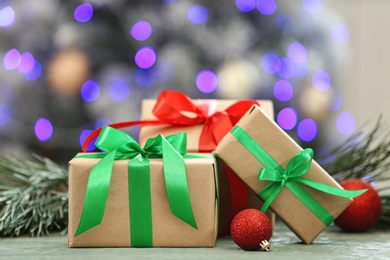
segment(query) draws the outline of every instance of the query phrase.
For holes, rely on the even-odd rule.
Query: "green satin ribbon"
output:
[[[163,163],[165,184],[169,202],[172,213],[180,219],[195,228],[197,228],[191,205],[186,175],[186,169],[183,156],[186,152],[186,133],[181,133],[169,136],[165,138],[161,135],[148,139],[143,149],[141,148],[135,140],[125,133],[107,126],[102,129],[95,146],[105,153],[87,154],[76,156],[79,158],[102,158],[95,166],[90,173],[86,190],[84,205],[79,225],[75,235],[77,236],[98,225],[101,223],[106,205],[111,178],[114,160],[128,160],[128,175],[130,211],[131,240],[132,246],[152,247],[152,219],[150,185],[150,165],[149,158],[163,158]]]
[[[314,153],[312,149],[308,148],[300,152],[289,161],[286,169],[283,169],[260,145],[239,126],[235,126],[231,131],[232,135],[263,164],[266,168],[259,169],[258,180],[263,181],[271,181],[257,194],[265,202],[261,210],[265,212],[284,187],[290,190],[309,210],[327,226],[334,221],[334,217],[309,193],[302,187],[302,184],[322,192],[345,198],[352,198],[360,195],[367,190],[345,190],[324,184],[314,180],[302,177],[310,168]]]

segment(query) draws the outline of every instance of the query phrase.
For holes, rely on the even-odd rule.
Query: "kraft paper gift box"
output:
[[[236,125],[223,139],[219,144],[214,153],[219,159],[224,161],[265,203],[262,209],[264,211],[270,203],[270,208],[304,243],[309,244],[352,202],[351,198],[362,193],[364,191],[346,191],[323,169],[312,158],[313,154],[311,149],[303,149],[292,139],[258,106],[254,106],[241,119]],[[317,189],[310,185],[314,185]]]
[[[168,90],[161,93],[157,100],[151,99],[144,99],[142,103],[141,116],[141,120],[157,120],[161,119],[173,123],[170,125],[147,125],[141,127],[139,140],[141,145],[150,137],[159,134],[168,135],[180,132],[187,132],[188,140],[187,148],[189,152],[212,152],[219,141],[233,126],[257,101],[270,118],[274,118],[273,105],[272,100],[237,100],[197,99],[192,100],[180,92]],[[246,208],[260,208],[262,203],[253,192],[247,189],[244,183],[227,169],[222,161],[218,161],[219,166],[220,192],[220,209],[219,236],[228,235],[232,218],[240,211]],[[219,133],[209,140],[202,143],[201,138],[203,132],[207,126],[207,120],[215,122],[208,130],[213,127]],[[225,115],[232,114],[229,121],[229,127],[225,127],[223,121],[219,122],[221,118],[221,112]],[[189,121],[187,125],[180,125],[174,119]],[[267,214],[271,221],[274,221],[274,214],[269,210]]]
[[[88,228],[84,228],[81,233],[77,231],[83,214],[89,212],[83,212],[84,203],[86,199],[86,191],[92,170],[96,168],[97,164],[106,158],[93,158],[96,153],[81,153],[69,162],[69,214],[68,243],[69,247],[128,247],[132,246],[141,247],[213,247],[217,236],[217,219],[218,211],[217,202],[216,169],[214,156],[203,155],[198,158],[184,158],[185,173],[183,178],[187,180],[190,204],[196,228],[175,216],[171,210],[171,202],[168,198],[166,183],[168,182],[163,159],[159,158],[149,158],[149,182],[138,178],[142,173],[131,170],[129,164],[140,159],[138,157],[131,159],[117,159],[113,161],[112,172],[104,214],[100,224]],[[146,211],[137,209],[135,205],[142,206],[150,204],[148,214],[141,215],[140,211]],[[173,200],[178,199],[180,204],[183,196],[174,194]],[[93,192],[91,198],[95,200],[102,200]],[[171,182],[177,180],[177,172],[171,177]],[[149,186],[151,193],[142,194]],[[97,213],[93,211],[97,207],[92,207],[93,218]],[[103,128],[101,135],[104,135],[107,128]],[[177,205],[175,206],[181,208],[189,205]],[[135,194],[137,187],[141,194]],[[112,154],[106,150],[106,156]],[[91,216],[84,218],[88,221]],[[171,165],[181,162],[169,163]]]

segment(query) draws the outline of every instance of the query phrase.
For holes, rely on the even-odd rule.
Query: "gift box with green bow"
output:
[[[215,158],[205,155],[200,156],[186,154],[186,135],[182,133],[166,137],[161,135],[149,139],[142,149],[129,135],[118,130],[104,126],[95,144],[102,152],[98,153],[80,153],[69,162],[69,216],[68,247],[214,247],[217,231],[217,183]]]
[[[269,207],[304,243],[309,244],[352,202],[352,198],[363,193],[365,191],[349,191],[345,190],[313,160],[313,149],[303,149],[291,138],[259,107],[255,105],[247,112],[230,132],[222,139],[214,153],[218,157],[222,160],[265,202],[262,208],[263,213]]]

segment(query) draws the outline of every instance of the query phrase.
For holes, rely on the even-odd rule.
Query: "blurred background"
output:
[[[35,152],[65,165],[80,149],[80,144],[92,130],[109,123],[139,119],[142,98],[156,98],[163,89],[179,90],[192,98],[241,99],[245,98],[270,99],[274,102],[276,122],[303,147],[311,147],[319,152],[342,141],[363,123],[376,121],[382,112],[385,122],[389,120],[387,95],[388,69],[390,65],[387,48],[390,38],[384,34],[389,6],[386,1],[349,1],[293,0],[289,1],[261,0],[200,1],[190,0],[140,1],[113,0],[67,1],[62,0],[18,1],[0,0],[0,150],[0,155],[25,157]],[[136,138],[138,129],[127,130]]]

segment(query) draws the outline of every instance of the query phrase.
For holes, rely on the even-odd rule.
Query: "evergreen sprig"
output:
[[[49,159],[38,156],[34,156],[36,160],[22,160],[0,157],[0,234],[3,236],[18,236],[26,233],[32,236],[37,236],[48,235],[52,231],[61,231],[65,233],[67,228],[68,195],[67,190],[68,177],[67,170],[61,167]]]
[[[382,199],[382,210],[381,221],[390,225],[390,136],[389,131],[384,128],[381,115],[373,128],[366,134],[363,128],[356,131],[342,143],[330,149],[316,158],[316,160],[334,179],[340,182],[349,178],[360,178],[372,183],[375,187]]]

